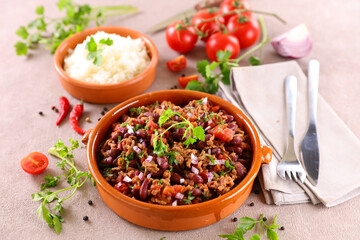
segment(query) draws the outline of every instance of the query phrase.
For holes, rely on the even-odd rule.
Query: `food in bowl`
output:
[[[91,83],[104,84],[109,84],[118,83],[130,79],[143,72],[148,66],[150,62],[150,58],[144,41],[140,38],[133,39],[129,36],[123,37],[117,34],[109,34],[99,30],[97,33],[89,36],[81,43],[77,44],[75,49],[69,49],[69,53],[64,60],[64,71],[71,77],[78,80]]]
[[[113,124],[112,128],[105,141],[100,146],[100,157],[98,161],[98,165],[103,176],[115,189],[129,197],[151,203],[163,205],[188,205],[207,201],[218,197],[230,191],[245,177],[252,163],[253,155],[249,137],[244,130],[237,124],[232,115],[211,102],[206,97],[198,100],[193,100],[182,107],[174,104],[169,101],[165,101],[130,109],[128,113],[120,117],[119,121]]]

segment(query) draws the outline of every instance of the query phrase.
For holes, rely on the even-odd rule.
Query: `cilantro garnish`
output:
[[[235,239],[244,240],[244,236],[247,232],[248,231],[253,229],[257,223],[260,223],[259,232],[259,234],[254,234],[253,236],[249,236],[251,240],[260,240],[263,228],[264,226],[266,229],[266,235],[268,239],[273,240],[278,240],[278,236],[276,232],[274,230],[279,228],[279,225],[276,225],[276,221],[277,215],[275,215],[273,223],[271,225],[267,225],[264,220],[263,214],[261,214],[260,220],[255,220],[249,217],[243,217],[238,220],[240,220],[240,224],[238,224],[236,229],[233,234],[217,235],[222,238],[227,238],[227,240],[237,240]]]
[[[138,108],[130,108],[129,111],[132,112],[136,111],[138,115],[140,115],[142,110],[139,106]]]
[[[192,196],[192,192],[190,190],[188,193],[187,199],[183,199],[183,200],[186,204],[190,204],[193,199],[195,199],[195,196]]]
[[[127,14],[137,12],[137,8],[128,5],[108,6],[99,6],[93,7],[87,4],[80,5],[75,3],[71,0],[59,0],[57,3],[58,10],[61,11],[65,10],[65,14],[59,18],[54,18],[49,16],[45,16],[45,10],[43,6],[37,6],[35,10],[36,18],[24,26],[20,26],[15,33],[23,40],[18,42],[14,45],[17,55],[27,55],[29,50],[37,49],[39,45],[43,45],[47,49],[53,54],[62,41],[74,34],[83,30],[87,27],[89,23],[94,22],[99,26],[104,23],[107,17],[111,16]],[[104,39],[99,43],[108,45],[112,42],[108,39]]]
[[[169,160],[167,161],[169,161],[169,165],[172,165],[174,162],[177,166],[178,164],[178,162],[175,157],[175,154],[180,154],[177,152],[172,151],[172,152],[165,153],[166,156],[169,156]]]
[[[210,160],[214,166],[215,164],[215,162],[212,156],[208,154],[204,154],[204,156],[208,156],[210,159]]]
[[[37,210],[37,213],[39,218],[42,216],[44,220],[48,223],[49,227],[54,228],[57,233],[59,234],[62,228],[61,222],[65,221],[61,215],[64,214],[64,210],[62,206],[63,202],[73,196],[77,189],[80,188],[89,178],[95,186],[95,181],[89,172],[84,172],[77,169],[74,161],[73,150],[79,147],[79,142],[72,139],[70,139],[71,147],[67,147],[60,138],[54,146],[47,151],[60,159],[55,166],[62,168],[60,169],[67,171],[64,175],[56,176],[52,177],[50,174],[46,175],[45,180],[46,182],[41,185],[41,192],[35,193],[31,195],[33,201],[42,201],[42,202]],[[51,192],[48,188],[57,186],[58,181],[63,178],[66,178],[68,183],[70,184],[70,187]],[[57,211],[59,215],[52,213],[47,204],[54,201],[57,201],[55,207],[52,211]],[[69,190],[73,191],[70,195],[64,198],[60,198],[57,194]]]
[[[166,110],[160,115],[159,120],[159,125],[160,127],[166,122],[173,116],[176,115],[183,119],[183,121],[181,122],[177,122],[173,124],[160,134],[156,129],[155,131],[155,135],[153,141],[154,153],[155,153],[159,156],[161,156],[165,154],[168,150],[168,149],[167,145],[163,143],[162,138],[163,135],[170,129],[174,127],[179,126],[186,127],[185,131],[183,135],[183,138],[188,138],[182,143],[188,147],[189,147],[189,145],[194,143],[198,140],[200,140],[204,141],[205,139],[205,133],[204,129],[200,126],[194,127],[190,121],[183,117],[180,113],[172,111],[169,107],[167,110]]]
[[[91,37],[89,43],[88,41],[85,48],[89,51],[87,58],[88,60],[92,60],[93,58],[93,64],[100,66],[102,63],[102,56],[101,54],[103,50],[102,46],[104,45],[108,45],[109,46],[113,44],[113,42],[110,38],[106,39],[101,39],[99,42],[99,44],[96,43],[93,37]]]

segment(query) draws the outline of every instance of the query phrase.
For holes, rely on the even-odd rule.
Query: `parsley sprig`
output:
[[[202,60],[197,63],[197,70],[201,75],[204,79],[204,82],[195,81],[191,81],[187,84],[186,89],[190,90],[194,90],[213,94],[217,92],[219,87],[219,81],[221,81],[228,86],[230,83],[230,69],[233,67],[238,67],[240,61],[251,55],[256,51],[260,49],[270,40],[267,36],[266,28],[262,16],[259,16],[259,22],[261,29],[262,36],[262,41],[258,44],[237,58],[235,59],[229,59],[232,53],[228,50],[222,51],[217,51],[217,57],[218,61],[210,62],[206,60]],[[259,65],[261,62],[259,57],[252,56],[248,59],[251,65]]]
[[[217,235],[222,238],[227,238],[227,240],[245,240],[244,235],[248,232],[246,231],[252,230],[255,226],[255,225],[259,223],[260,225],[259,230],[259,234],[253,234],[255,235],[248,237],[252,240],[260,240],[261,238],[262,230],[264,226],[266,229],[266,235],[268,239],[273,240],[278,240],[278,236],[276,232],[274,230],[279,228],[279,225],[276,224],[276,221],[277,215],[275,215],[273,223],[269,225],[266,224],[264,220],[263,214],[261,214],[260,220],[255,220],[249,217],[243,217],[238,220],[240,220],[240,224],[238,224],[236,230],[231,234],[221,235]]]
[[[45,10],[43,6],[37,6],[35,10],[37,17],[25,26],[20,26],[15,33],[24,40],[23,41],[19,41],[14,45],[17,55],[28,55],[30,49],[35,49],[40,45],[44,45],[47,50],[48,48],[53,54],[63,40],[72,35],[85,29],[91,22],[95,22],[97,26],[99,26],[104,23],[107,17],[126,14],[129,14],[137,12],[137,8],[129,5],[109,6],[91,6],[87,4],[80,5],[75,3],[71,0],[59,0],[57,4],[58,9],[61,13],[65,9],[65,16],[58,18],[53,18],[45,15]]]
[[[95,182],[92,176],[89,172],[84,172],[77,169],[74,160],[73,150],[79,147],[79,142],[70,138],[71,147],[67,147],[60,139],[47,151],[60,159],[57,163],[56,166],[67,172],[65,174],[52,177],[49,173],[45,178],[46,182],[41,185],[41,191],[31,195],[33,201],[42,201],[37,210],[38,218],[42,217],[48,224],[52,228],[59,234],[62,228],[61,224],[64,220],[61,215],[64,214],[64,209],[62,205],[63,202],[73,196],[79,187],[80,188],[89,178],[95,186]],[[49,188],[57,186],[58,182],[61,178],[66,178],[70,186],[53,192],[48,189]],[[61,199],[58,194],[70,190],[72,191],[70,195]],[[52,211],[57,211],[58,215],[52,212],[48,204],[55,201],[56,201],[55,207]]]
[[[172,128],[178,126],[184,127],[186,128],[184,134],[183,133],[183,138],[188,138],[182,143],[188,148],[190,144],[194,144],[197,140],[201,140],[204,141],[205,139],[205,133],[204,129],[200,126],[194,127],[192,123],[181,115],[180,113],[172,111],[169,107],[167,110],[166,110],[160,115],[159,120],[159,125],[160,127],[166,122],[173,116],[176,115],[183,119],[183,121],[174,123],[164,131],[160,133],[159,131],[155,130],[155,134],[153,140],[154,153],[160,156],[164,155],[168,150],[168,148],[166,144],[162,141],[162,136],[168,131]]]
[[[106,45],[110,46],[113,44],[113,40],[112,40],[109,38],[105,39],[101,39],[98,44],[95,41],[93,37],[91,37],[89,41],[87,43],[85,48],[89,51],[87,58],[88,60],[92,60],[93,58],[93,64],[98,65],[96,66],[101,66],[102,62],[102,56],[101,54],[103,50],[103,46]]]

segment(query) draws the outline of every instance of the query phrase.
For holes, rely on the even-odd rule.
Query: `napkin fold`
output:
[[[322,202],[325,206],[330,207],[341,203],[360,194],[360,141],[319,94],[318,101],[318,113],[317,125],[320,154],[320,165],[318,185],[314,187],[307,179],[304,184],[288,180],[283,180],[276,174],[276,168],[279,161],[274,155],[270,164],[262,166],[259,176],[261,186],[265,196],[266,203],[279,205],[311,202],[315,204]],[[300,159],[300,143],[307,130],[308,122],[308,107],[307,78],[295,60],[280,63],[257,66],[232,68],[232,76],[234,85],[240,96],[243,106],[263,133],[270,141],[281,158],[284,154],[287,144],[288,125],[285,104],[285,77],[292,74],[298,78],[298,85],[295,137],[295,146],[298,159]],[[226,92],[230,93],[228,88]]]

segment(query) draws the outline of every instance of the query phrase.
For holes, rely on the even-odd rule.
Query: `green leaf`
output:
[[[44,13],[44,6],[37,6],[35,11],[37,15],[43,15]]]
[[[257,57],[253,56],[251,56],[248,60],[251,65],[253,66],[260,65],[261,64],[261,60]]]
[[[24,27],[26,26],[20,26],[18,30],[16,32],[17,35],[24,39],[28,39],[26,38],[30,35],[29,34],[26,28]]]
[[[224,84],[229,85],[230,85],[230,69],[227,63],[223,62],[224,63],[220,63],[219,67],[222,74],[221,80]]]
[[[260,236],[258,234],[254,234],[254,235],[249,237],[250,239],[251,240],[260,240]]]
[[[34,202],[39,201],[44,199],[43,195],[41,194],[43,193],[33,193],[35,194],[31,194],[32,199]]]
[[[219,62],[225,61],[229,59],[231,56],[231,52],[229,50],[225,49],[225,51],[223,51],[221,50],[216,53],[217,58]]]
[[[27,45],[25,43],[18,41],[14,46],[16,50],[16,54],[19,55],[27,55],[28,49]]]
[[[200,82],[192,80],[193,81],[190,81],[187,85],[185,89],[187,90],[191,90],[204,92],[203,84]]]
[[[38,218],[39,220],[42,215],[42,209],[43,207],[41,203],[40,205],[37,209],[36,211],[38,216]]]
[[[166,110],[160,115],[159,120],[158,122],[160,127],[169,119],[174,115],[174,112],[169,108]]]
[[[34,44],[38,43],[41,39],[41,36],[39,32],[37,32],[33,34],[30,36],[30,42]]]
[[[198,126],[194,128],[192,132],[193,132],[193,137],[199,139],[197,140],[205,141],[205,133],[204,129],[200,126]]]
[[[238,239],[243,240],[245,239],[242,237],[237,236],[233,234],[228,234],[224,235],[217,235],[222,238],[227,238],[227,240],[240,240]]]
[[[207,65],[208,67],[209,63],[207,60],[200,60],[202,61],[198,61],[196,65],[197,66],[197,70],[205,79],[206,75],[206,71],[205,70]]]
[[[51,214],[52,220],[53,222],[53,226],[57,234],[60,234],[62,227],[60,219],[58,215]]]
[[[213,62],[209,65],[205,66],[205,78],[211,78],[213,74],[214,69],[220,64],[220,63],[213,61],[215,62]]]
[[[50,214],[48,210],[45,206],[46,205],[42,204],[42,215],[44,220],[48,223],[49,227],[53,227],[54,226],[51,215]]]
[[[58,176],[53,177],[49,174],[48,173],[44,179],[46,182],[41,184],[41,190],[45,190],[43,189],[48,188],[56,186],[58,182],[59,178]]]
[[[235,169],[235,166],[231,165],[229,161],[227,160],[226,160],[224,165],[229,168],[231,169]]]
[[[270,229],[267,229],[267,238],[270,240],[278,240],[278,236],[276,232]]]
[[[60,11],[61,11],[69,5],[73,4],[72,3],[72,0],[59,0],[57,4],[58,7]]]
[[[107,46],[111,46],[113,44],[113,40],[112,40],[109,38],[105,39],[101,39],[99,42],[99,43],[109,45]]]
[[[97,50],[97,45],[93,37],[92,38],[91,36],[90,41],[88,41],[86,45],[86,49],[90,52],[96,52]]]
[[[77,178],[74,176],[68,176],[67,181],[71,186],[74,186],[77,182]]]

